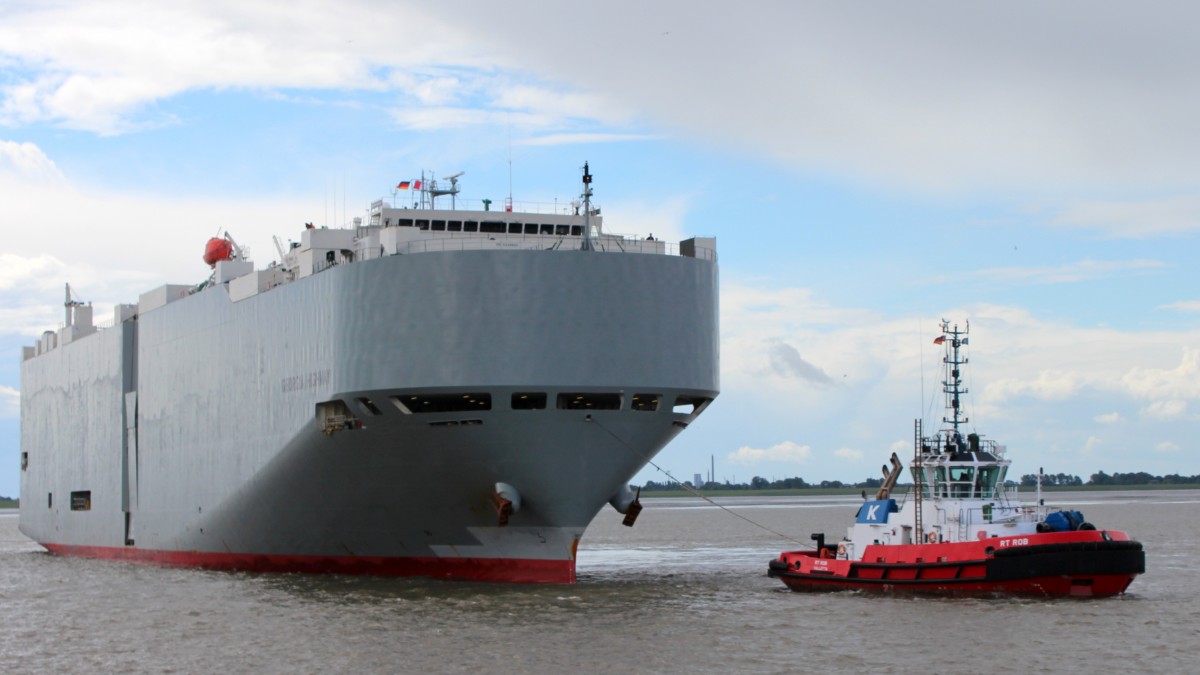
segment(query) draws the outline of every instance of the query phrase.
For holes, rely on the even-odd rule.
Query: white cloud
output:
[[[1179,399],[1193,399],[1200,398],[1200,347],[1184,347],[1178,366],[1171,368],[1153,368],[1138,366],[1131,368],[1122,379],[1124,386],[1135,395],[1147,398],[1158,399],[1172,398]]]
[[[19,416],[20,404],[20,393],[18,390],[8,386],[0,385],[0,418],[14,418]]]
[[[0,173],[14,173],[24,178],[36,181],[62,181],[65,177],[53,161],[49,159],[37,145],[29,142],[17,142],[0,140]]]
[[[1070,205],[1050,221],[1054,224],[1069,227],[1098,229],[1116,237],[1137,238],[1166,235],[1177,235],[1200,230],[1200,197],[1190,196],[1158,200],[1086,202]]]
[[[1084,378],[1078,373],[1057,369],[1040,371],[1033,377],[1014,378],[1010,377],[998,379],[986,385],[984,391],[985,396],[992,402],[996,402],[1024,396],[1045,400],[1064,400],[1076,394],[1084,384]]]
[[[1168,420],[1179,419],[1185,416],[1187,411],[1187,402],[1180,400],[1163,400],[1159,401],[1155,401],[1141,410],[1141,414],[1145,417],[1157,420]]]
[[[0,120],[23,122],[55,121],[69,127],[117,134],[134,126],[130,120],[149,103],[197,88],[276,87],[382,90],[388,86],[386,70],[437,61],[478,68],[496,60],[481,58],[468,37],[447,22],[431,19],[419,5],[381,11],[374,3],[348,1],[335,7],[319,2],[296,2],[285,8],[263,2],[214,1],[149,5],[131,0],[113,0],[100,6],[93,3],[71,2],[6,9],[0,27],[0,53],[12,63],[10,83],[0,91]],[[436,99],[437,83],[420,93]],[[382,48],[377,36],[391,37]]]
[[[1122,261],[1105,261],[1085,260],[1054,267],[1028,268],[1008,267],[977,270],[954,276],[938,276],[923,281],[928,284],[942,284],[964,278],[970,278],[1008,283],[1043,284],[1073,283],[1160,271],[1167,267],[1166,263],[1154,260],[1138,259]]]
[[[727,459],[732,462],[742,464],[755,464],[765,461],[773,461],[797,463],[802,463],[812,459],[811,447],[807,445],[802,446],[790,441],[786,441],[764,449],[760,449],[743,446],[735,452],[729,454]]]
[[[0,291],[6,291],[19,287],[24,290],[35,288],[43,290],[63,285],[62,278],[66,272],[66,267],[61,261],[50,255],[44,254],[29,258],[9,253],[0,253]]]
[[[551,134],[514,141],[514,145],[535,146],[546,146],[630,142],[639,142],[659,140],[660,136],[644,134],[595,133],[565,133],[561,134]]]
[[[1157,451],[1165,453],[1172,453],[1180,451],[1180,446],[1170,441],[1164,441],[1157,444],[1155,448]]]
[[[1182,301],[1158,306],[1159,309],[1171,309],[1182,312],[1200,312],[1200,300],[1190,300],[1188,301]]]
[[[1103,445],[1103,440],[1095,436],[1090,436],[1086,441],[1082,450],[1082,454],[1085,456],[1090,456],[1095,455],[1098,449]]]
[[[913,442],[906,440],[899,440],[892,443],[889,447],[889,456],[894,453],[902,457],[905,452],[911,453],[913,449]]]
[[[1102,424],[1114,424],[1119,422],[1122,420],[1121,415],[1117,412],[1112,412],[1098,415],[1093,418],[1095,422]]]
[[[755,11],[723,15],[718,22],[703,13],[687,12],[682,3],[618,3],[617,7],[473,5],[467,12],[459,5],[443,8],[496,52],[528,65],[550,80],[579,82],[614,99],[637,101],[666,127],[767,155],[793,165],[815,166],[873,179],[881,177],[935,190],[965,186],[985,189],[1098,182],[1121,186],[1196,180],[1200,102],[1188,65],[1200,59],[1200,51],[1186,27],[1195,23],[1196,9],[1185,5],[1149,13],[1131,6],[1024,2],[987,9],[923,2],[861,10],[851,5],[778,2],[757,4]],[[732,58],[715,44],[737,45],[737,58]],[[586,24],[586,34],[562,28]]]
[[[849,448],[842,447],[834,451],[834,455],[839,458],[854,461],[860,461],[864,455],[863,451]]]
[[[787,165],[933,190],[1058,190],[1063,186],[1188,186],[1200,179],[1200,92],[1191,86],[1200,47],[1191,34],[1199,9],[1184,3],[1150,12],[1132,5],[1028,2],[983,9],[928,1],[873,8],[767,0],[752,12],[728,13],[718,21],[680,1],[596,6],[499,3],[469,0],[450,4],[300,1],[284,6],[259,0],[163,3],[112,0],[102,3],[76,1],[6,5],[0,23],[0,53],[10,74],[0,93],[0,118],[10,123],[46,121],[112,134],[157,121],[151,103],[199,88],[292,88],[385,91],[442,109],[437,118],[410,111],[399,116],[418,129],[448,119],[459,125],[480,122],[468,110],[483,105],[530,113],[528,120],[586,119],[605,124],[628,124],[634,115],[651,117],[655,127],[775,159]],[[1078,204],[1058,215],[1060,224],[1106,228],[1123,236],[1195,230],[1195,197],[1140,202]],[[737,59],[712,45],[736,45]],[[486,88],[492,79],[508,83],[504,89]]]

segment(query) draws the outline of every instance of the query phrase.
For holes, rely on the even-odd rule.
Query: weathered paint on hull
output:
[[[330,568],[357,569],[356,559],[389,573],[471,578],[475,570],[513,565],[512,580],[570,581],[576,546],[587,525],[611,496],[701,412],[673,412],[677,396],[708,400],[717,395],[717,276],[713,261],[658,255],[565,251],[458,251],[395,256],[345,265],[234,303],[220,287],[189,296],[22,363],[22,450],[29,453],[29,469],[22,471],[22,532],[60,553],[161,561],[270,561],[270,569],[314,570],[313,560],[344,561]],[[405,414],[391,398],[438,392],[486,392],[493,405],[481,411]],[[315,406],[335,398],[346,402],[359,416],[363,427],[325,435]],[[617,392],[623,402],[619,410],[558,410],[555,397],[568,392]],[[524,504],[505,527],[499,526],[490,493],[498,480],[520,489]],[[546,393],[545,410],[513,410],[509,401],[520,392]],[[663,403],[654,411],[634,410],[629,399],[639,393],[659,394]],[[90,510],[72,511],[69,494],[87,490]],[[356,402],[362,398],[380,403],[375,415]]]

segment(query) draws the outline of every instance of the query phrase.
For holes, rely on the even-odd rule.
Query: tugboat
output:
[[[824,533],[814,533],[815,550],[788,551],[769,563],[768,576],[778,578],[793,591],[852,590],[962,595],[1015,595],[1061,597],[1106,597],[1122,594],[1145,567],[1143,547],[1122,531],[1098,529],[1077,512],[1046,507],[1041,497],[1040,470],[1036,504],[1021,504],[1016,486],[1004,483],[1009,464],[1003,445],[960,430],[969,420],[962,413],[962,367],[968,363],[959,350],[968,344],[969,322],[963,330],[942,320],[942,335],[933,341],[945,348],[943,389],[947,413],[936,436],[924,437],[920,419],[915,422],[912,490],[898,499],[892,495],[903,466],[895,452],[883,468],[884,482],[872,499],[863,502],[844,540],[828,545]]]

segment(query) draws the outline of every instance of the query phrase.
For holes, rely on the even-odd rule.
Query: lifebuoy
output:
[[[938,534],[934,531],[930,531],[927,535],[927,543],[938,543]]]
[[[837,558],[846,558],[847,549],[845,543],[839,543],[837,550]]]

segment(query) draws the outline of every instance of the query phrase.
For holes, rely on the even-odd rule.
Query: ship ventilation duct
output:
[[[512,486],[506,483],[498,482],[495,485],[492,497],[496,509],[498,520],[498,525],[503,526],[507,525],[509,519],[512,515],[520,510],[521,504],[521,498],[519,492]]]
[[[636,520],[642,509],[640,502],[640,486],[636,494],[632,491],[631,486],[624,485],[610,498],[609,504],[620,513],[626,514],[622,524],[628,527],[632,527]]]

